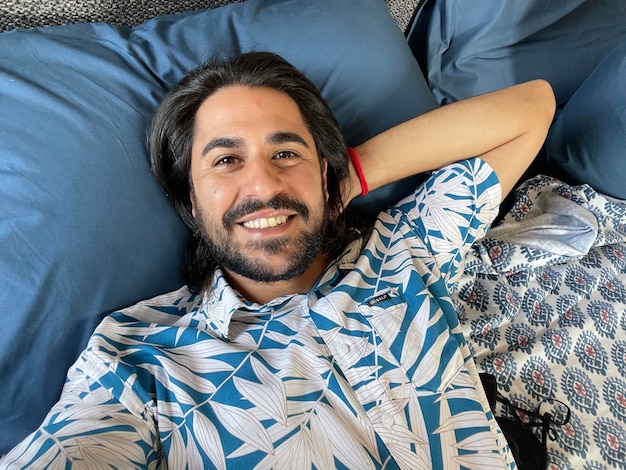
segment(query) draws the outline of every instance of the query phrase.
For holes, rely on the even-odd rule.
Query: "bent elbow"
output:
[[[535,108],[534,116],[536,119],[537,124],[543,126],[546,134],[554,118],[556,110],[556,98],[552,86],[547,80],[541,79],[537,79],[527,83],[532,88],[533,94],[533,104]]]

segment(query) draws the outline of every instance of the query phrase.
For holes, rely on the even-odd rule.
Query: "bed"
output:
[[[547,6],[542,1],[481,3],[458,0],[395,1],[367,0],[251,0],[247,2],[133,3],[128,7],[65,1],[55,10],[41,7],[47,2],[8,1],[1,6],[0,63],[0,276],[0,393],[0,456],[37,427],[58,396],[66,370],[79,354],[96,324],[109,312],[179,286],[186,230],[150,176],[144,145],[145,128],[160,97],[189,70],[216,53],[261,49],[281,53],[314,80],[335,112],[349,143],[354,146],[388,127],[447,102],[534,78],[547,78],[555,88],[559,109],[544,151],[504,208],[500,222],[469,253],[465,272],[453,295],[463,332],[481,370],[495,375],[500,392],[522,408],[534,410],[543,402],[560,400],[572,411],[568,424],[555,428],[548,446],[551,469],[626,469],[626,203],[624,151],[626,140],[626,8],[617,0],[598,2],[571,0]],[[412,178],[374,192],[359,204],[363,211],[379,210],[405,193],[420,179]]]

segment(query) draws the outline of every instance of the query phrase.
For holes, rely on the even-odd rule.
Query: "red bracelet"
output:
[[[365,196],[369,191],[368,185],[366,180],[359,160],[355,149],[351,147],[347,147],[348,152],[350,156],[352,164],[354,167],[360,182],[361,188],[361,196]]]

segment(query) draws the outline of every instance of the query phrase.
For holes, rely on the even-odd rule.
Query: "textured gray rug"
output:
[[[238,2],[243,0],[0,0],[0,31],[52,25],[88,22],[104,22],[128,26],[133,26],[153,17],[167,14],[222,6],[226,4]],[[385,0],[390,11],[400,28],[404,31],[408,25],[414,11],[421,0]]]

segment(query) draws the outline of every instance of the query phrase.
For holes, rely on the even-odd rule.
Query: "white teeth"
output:
[[[283,224],[288,220],[288,216],[276,216],[278,217],[263,218],[251,220],[243,223],[244,227],[255,229],[262,229],[274,227]]]

